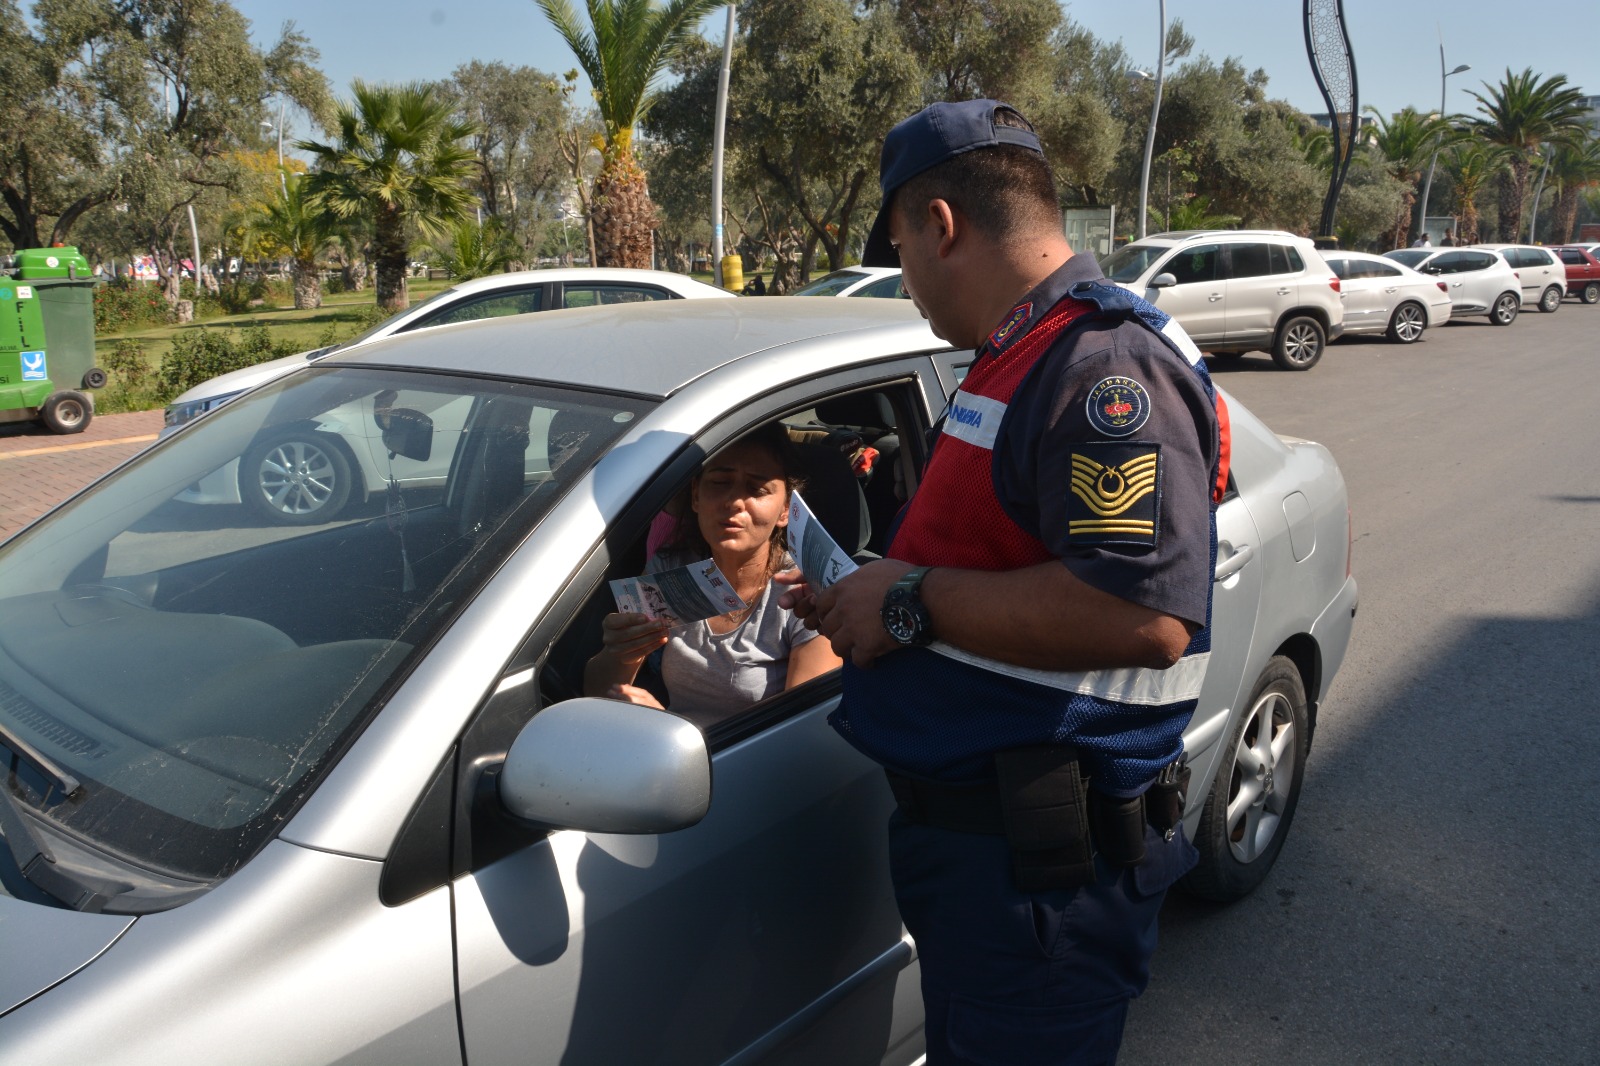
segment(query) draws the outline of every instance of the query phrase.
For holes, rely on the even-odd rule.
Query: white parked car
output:
[[[853,266],[832,272],[789,294],[797,296],[824,296],[886,298],[906,298],[900,268]]]
[[[498,274],[457,284],[390,318],[348,342],[255,365],[215,377],[183,393],[166,407],[163,436],[252,388],[332,354],[342,354],[388,336],[457,323],[561,309],[666,300],[732,298],[734,294],[683,275],[664,272],[605,268],[567,268]],[[189,502],[203,504],[244,504],[285,525],[317,522],[336,514],[352,499],[361,500],[384,484],[383,451],[373,452],[363,437],[325,425],[293,427],[274,440],[262,441],[237,463],[198,482],[183,497]]]
[[[1257,350],[1268,350],[1282,369],[1307,371],[1321,358],[1327,342],[1338,337],[1344,328],[1344,307],[1340,299],[1341,283],[1310,240],[1282,231],[1180,231],[1151,235],[1117,249],[1101,265],[1106,277],[1174,316],[1203,352],[1226,358]]]
[[[762,300],[637,305],[419,331],[352,349],[254,391],[156,445],[0,546],[0,884],[0,1061],[141,1064],[761,1063],[913,1065],[924,1054],[916,945],[904,932],[889,882],[885,824],[893,802],[881,771],[828,727],[842,688],[837,671],[712,721],[580,695],[582,668],[614,603],[607,581],[642,572],[649,528],[710,454],[762,424],[847,430],[882,453],[864,484],[838,447],[813,445],[805,494],[845,550],[883,553],[889,523],[870,520],[875,496],[917,483],[928,434],[974,354],[947,348],[904,300]],[[1231,398],[1232,481],[1220,507],[1210,667],[1184,742],[1194,777],[1184,821],[1203,857],[1189,887],[1219,900],[1244,896],[1268,874],[1289,835],[1317,722],[1348,647],[1356,605],[1345,482],[1326,447],[1279,437]],[[278,526],[250,510],[188,507],[177,492],[298,425],[346,420],[358,414],[401,485],[416,470],[445,471],[432,490],[397,489],[379,513],[313,525]]]
[[[1559,309],[1566,291],[1567,283],[1565,266],[1549,248],[1531,245],[1507,244],[1479,244],[1471,247],[1496,251],[1504,258],[1516,274],[1521,284],[1522,303],[1526,307],[1535,306],[1543,313],[1553,313]]]
[[[1323,252],[1324,259],[1342,282],[1341,291],[1345,312],[1345,336],[1383,334],[1396,343],[1409,344],[1421,338],[1425,330],[1447,323],[1452,313],[1447,283],[1419,273],[1400,263],[1367,253],[1340,250]]]
[[[1515,272],[1499,252],[1481,248],[1406,248],[1385,252],[1383,257],[1413,268],[1423,274],[1439,278],[1448,286],[1453,318],[1484,315],[1495,325],[1506,326],[1514,322],[1522,306],[1521,284]]]

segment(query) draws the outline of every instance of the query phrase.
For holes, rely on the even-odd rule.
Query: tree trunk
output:
[[[651,268],[652,232],[657,224],[655,209],[649,195],[645,175],[625,148],[606,162],[596,180],[590,215],[593,222],[596,262],[591,265],[645,269]]]
[[[1499,218],[1498,229],[1500,241],[1513,243],[1519,240],[1518,233],[1520,229],[1531,164],[1519,156],[1512,159],[1509,169],[1499,177]]]
[[[1552,243],[1559,244],[1566,243],[1573,239],[1576,221],[1580,189],[1576,183],[1568,182],[1562,188],[1557,201],[1553,217]]]
[[[404,310],[409,306],[407,280],[408,250],[404,228],[404,218],[398,210],[380,205],[377,212],[373,249],[376,266],[376,300],[379,307],[392,312]]]
[[[292,269],[294,284],[294,306],[296,310],[316,309],[322,307],[322,287],[320,270],[314,261],[304,260],[295,260]]]

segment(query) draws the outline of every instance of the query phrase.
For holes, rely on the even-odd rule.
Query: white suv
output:
[[[1328,341],[1337,338],[1345,327],[1339,280],[1309,239],[1281,231],[1180,231],[1153,235],[1119,248],[1100,265],[1108,279],[1136,293],[1174,317],[1199,347],[1215,356],[1235,357],[1254,350],[1269,350],[1278,366],[1290,370],[1308,370],[1319,360]]]

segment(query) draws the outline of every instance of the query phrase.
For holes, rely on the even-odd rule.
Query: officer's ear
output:
[[[940,258],[948,258],[955,248],[956,243],[966,232],[968,225],[964,215],[948,201],[940,198],[928,200],[923,212],[922,222],[925,227],[931,227],[933,234],[937,236],[936,252]]]

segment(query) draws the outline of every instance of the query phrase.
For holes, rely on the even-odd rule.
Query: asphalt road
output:
[[[1360,603],[1352,648],[1320,715],[1296,820],[1275,871],[1252,897],[1221,909],[1174,896],[1166,908],[1151,988],[1133,1007],[1122,1061],[1127,1066],[1223,1063],[1600,1063],[1600,861],[1595,802],[1600,732],[1600,309],[1567,301],[1554,316],[1525,312],[1507,329],[1471,318],[1434,331],[1409,348],[1368,341],[1337,343],[1309,373],[1280,373],[1263,354],[1214,369],[1216,380],[1278,431],[1330,445],[1350,485]]]

